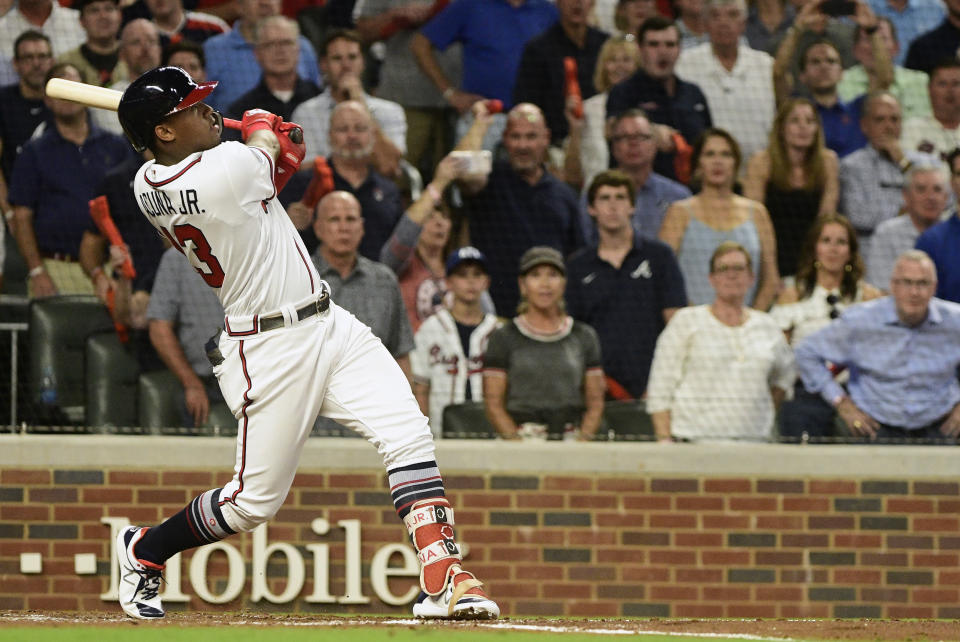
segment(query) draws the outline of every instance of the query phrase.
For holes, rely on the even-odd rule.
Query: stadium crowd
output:
[[[45,96],[46,80],[63,78],[122,90],[141,73],[162,64],[181,66],[196,79],[220,82],[209,103],[231,118],[260,107],[303,126],[308,160],[279,196],[337,302],[373,328],[404,370],[436,436],[443,436],[447,406],[480,405],[500,438],[594,439],[604,428],[604,403],[643,402],[658,441],[809,439],[839,435],[956,444],[960,426],[960,0],[530,0],[6,0],[0,11],[0,207],[6,222],[5,292],[38,297],[92,293],[105,303],[142,370],[168,368],[181,384],[184,425],[203,424],[220,397],[202,346],[222,321],[222,307],[195,274],[204,270],[156,235],[134,202],[130,182],[145,157],[133,153],[112,113]],[[91,201],[103,195],[124,243],[114,246],[91,216]]]

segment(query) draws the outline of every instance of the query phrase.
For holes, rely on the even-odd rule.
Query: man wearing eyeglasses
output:
[[[936,266],[938,281],[936,296],[939,298],[960,303],[960,254],[957,250],[960,246],[960,209],[956,209],[948,219],[934,225],[920,235],[915,247],[928,253]],[[946,157],[951,177],[951,185],[955,198],[960,198],[960,148],[956,148]]]
[[[631,216],[631,224],[635,232],[647,239],[656,240],[667,209],[672,203],[691,196],[690,190],[685,186],[654,171],[654,163],[658,152],[653,126],[645,112],[639,109],[631,109],[616,117],[610,125],[610,139],[612,155],[618,169],[629,177],[635,192],[634,209]],[[597,231],[585,205],[581,216],[584,233],[590,243],[598,242]]]
[[[320,93],[320,89],[312,82],[298,75],[299,52],[298,43],[300,31],[296,22],[282,15],[267,17],[259,22],[254,29],[254,50],[257,61],[262,71],[261,79],[257,86],[241,96],[229,106],[226,113],[229,118],[240,119],[248,109],[262,109],[278,115],[286,121],[293,121],[292,112],[297,106]]]
[[[960,432],[960,386],[956,374],[960,359],[960,305],[933,297],[937,287],[936,269],[929,256],[920,250],[908,250],[898,258],[889,284],[892,295],[850,307],[833,323],[801,341],[795,348],[797,364],[805,387],[833,405],[852,433],[870,440],[920,440],[954,444]],[[835,381],[827,362],[847,368],[851,375],[846,391]]]
[[[917,162],[907,172],[903,189],[903,214],[882,222],[875,229],[866,257],[867,269],[866,278],[869,283],[886,291],[897,259],[905,251],[914,247],[919,236],[937,222],[948,205],[950,188],[942,164],[932,156],[923,163]]]

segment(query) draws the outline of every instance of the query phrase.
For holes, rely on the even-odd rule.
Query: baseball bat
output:
[[[101,195],[89,202],[90,215],[103,235],[107,238],[112,245],[123,247],[125,245],[121,235],[112,218],[109,209],[109,205],[106,196]],[[121,266],[121,270],[125,277],[129,279],[135,278],[136,274],[132,261],[128,258]]]
[[[54,98],[72,101],[92,107],[113,111],[117,110],[122,96],[122,92],[115,90],[60,78],[52,78],[46,84],[46,95]],[[223,117],[224,126],[233,129],[241,130],[241,121]],[[291,130],[289,135],[291,140],[298,144],[302,142],[302,130]]]
[[[573,109],[573,116],[578,119],[583,117],[582,95],[578,79],[578,68],[576,60],[572,57],[565,57],[563,60],[565,80],[565,86],[564,93],[566,98],[574,98],[576,101],[576,105]]]

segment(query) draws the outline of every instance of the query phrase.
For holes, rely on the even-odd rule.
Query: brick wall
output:
[[[446,484],[456,510],[460,538],[469,545],[468,567],[484,580],[506,615],[748,617],[863,617],[960,618],[960,485],[955,481],[874,477],[682,475],[640,474],[446,473]],[[109,527],[101,523],[103,516],[125,516],[134,523],[151,524],[179,509],[196,494],[227,482],[230,473],[180,469],[147,471],[125,469],[20,467],[0,466],[0,609],[114,609],[100,594],[109,590]],[[209,605],[196,598],[170,608],[237,610],[245,607],[303,611],[408,613],[408,607],[387,606],[373,595],[367,568],[375,551],[387,544],[406,541],[393,511],[382,470],[372,467],[355,472],[306,472],[299,474],[287,502],[269,526],[268,541],[293,543],[306,557],[306,586],[292,603],[250,603],[251,534],[228,540],[242,550],[247,567],[246,584],[239,598],[224,605]],[[333,525],[340,520],[362,520],[363,593],[371,598],[369,605],[311,604],[304,599],[312,590],[313,569],[307,544],[329,543],[331,593],[337,596],[344,586],[345,532],[335,526],[322,537],[309,528],[314,518],[323,516]],[[208,587],[220,592],[226,575],[225,555],[213,554],[208,565]],[[267,573],[272,590],[282,592],[287,570],[282,557],[274,556]],[[98,573],[86,576],[75,574],[74,555],[95,553]],[[21,574],[20,553],[41,553],[44,565],[40,574]],[[399,577],[389,581],[394,594],[402,594],[413,581]],[[183,592],[194,593],[186,577],[190,556],[183,560]]]

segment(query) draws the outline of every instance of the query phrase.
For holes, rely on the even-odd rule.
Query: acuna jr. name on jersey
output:
[[[179,190],[179,205],[175,205],[173,201],[167,193],[163,191],[142,192],[138,195],[142,210],[147,214],[153,216],[164,216],[201,214],[206,211],[199,206],[197,191],[193,189]]]

